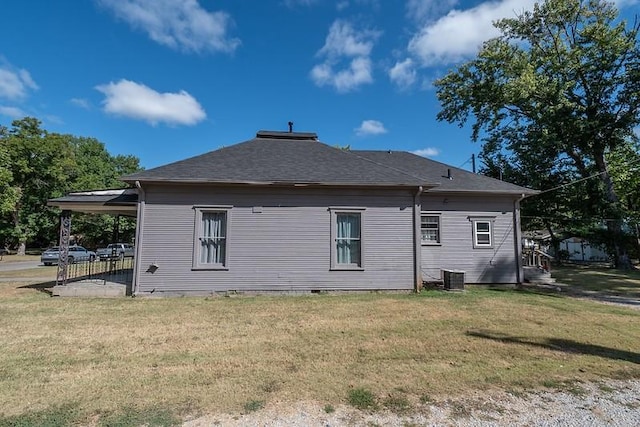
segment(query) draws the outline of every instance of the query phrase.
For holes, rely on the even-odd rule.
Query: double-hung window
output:
[[[440,215],[426,214],[423,213],[421,216],[421,243],[426,245],[431,244],[440,244]]]
[[[197,269],[223,269],[227,267],[228,231],[228,210],[224,209],[206,208],[196,208],[195,234],[193,267]]]
[[[363,265],[362,217],[364,212],[353,210],[332,210],[332,269],[361,269]]]
[[[475,248],[493,248],[493,227],[492,220],[488,219],[472,219],[473,227],[473,242]]]

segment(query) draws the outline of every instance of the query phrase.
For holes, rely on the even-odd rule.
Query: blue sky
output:
[[[534,0],[500,0],[489,2],[460,0],[256,0],[8,0],[3,2],[0,38],[0,124],[9,126],[12,120],[26,115],[38,117],[49,131],[99,138],[112,154],[134,154],[147,169],[253,138],[257,130],[287,130],[287,121],[294,121],[294,130],[317,132],[321,141],[333,145],[349,145],[355,149],[386,149],[411,151],[456,166],[470,168],[469,157],[480,150],[479,144],[471,143],[469,130],[435,120],[439,107],[432,81],[475,54],[481,42],[495,35],[491,22],[531,7]],[[637,13],[638,0],[617,0],[624,17]]]

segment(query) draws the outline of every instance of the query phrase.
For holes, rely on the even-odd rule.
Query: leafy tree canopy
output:
[[[610,234],[619,234],[622,229],[624,211],[607,159],[620,148],[638,140],[634,130],[640,123],[640,47],[638,41],[638,22],[630,25],[618,19],[618,12],[612,4],[601,0],[547,0],[514,18],[498,20],[495,24],[502,35],[485,43],[476,58],[460,66],[435,83],[442,107],[437,119],[465,125],[471,117],[472,138],[483,142],[481,157],[487,165],[487,170],[495,174],[498,167],[517,183],[542,190],[557,187],[579,179],[594,176],[594,180],[532,198],[523,205],[540,217],[556,217],[558,223],[573,223],[588,218],[593,223],[608,220]],[[611,244],[613,254],[619,256],[624,250],[615,239]]]
[[[59,212],[46,207],[47,200],[72,191],[107,188],[122,188],[126,185],[118,180],[119,176],[140,170],[139,161],[133,156],[112,156],[106,150],[104,144],[95,139],[47,132],[41,128],[41,121],[28,117],[13,122],[10,128],[0,127],[0,232],[0,239],[9,245],[17,247],[19,252],[24,252],[27,244],[45,245],[57,240]],[[90,215],[78,217],[73,230],[91,240],[98,240],[105,230],[112,230],[113,219],[104,216]]]

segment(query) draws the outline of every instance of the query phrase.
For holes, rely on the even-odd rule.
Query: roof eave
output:
[[[153,184],[202,184],[232,186],[272,186],[295,187],[365,187],[369,188],[392,187],[398,187],[415,188],[421,186],[426,189],[435,187],[440,184],[423,182],[405,183],[400,182],[378,183],[339,182],[311,182],[289,181],[231,181],[219,180],[197,179],[177,179],[173,178],[169,179],[161,178],[133,178],[123,177],[122,181],[134,183],[138,181],[142,183]]]
[[[470,195],[485,194],[505,195],[524,196],[531,196],[540,193],[540,191],[523,188],[522,190],[487,190],[451,189],[447,189],[435,187],[431,192],[444,194],[445,193],[451,193],[463,195],[466,194]]]

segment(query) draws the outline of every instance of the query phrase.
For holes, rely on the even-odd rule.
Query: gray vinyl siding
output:
[[[422,196],[422,211],[440,213],[441,245],[421,245],[421,270],[424,281],[441,280],[441,269],[465,270],[465,282],[470,283],[517,283],[517,268],[514,231],[514,201],[513,197],[434,194],[427,194]],[[493,248],[473,248],[473,226],[471,219],[477,217],[493,217]]]
[[[140,266],[136,292],[202,293],[228,291],[287,291],[336,290],[413,290],[413,238],[412,195],[409,190],[403,191],[254,187],[225,187],[185,185],[165,186],[145,185],[144,235],[138,260]],[[195,216],[195,207],[222,206],[228,208],[227,261],[226,270],[193,270],[192,265]],[[331,208],[364,208],[362,230],[364,270],[360,271],[331,271]],[[159,267],[155,272],[146,271],[152,263]]]

